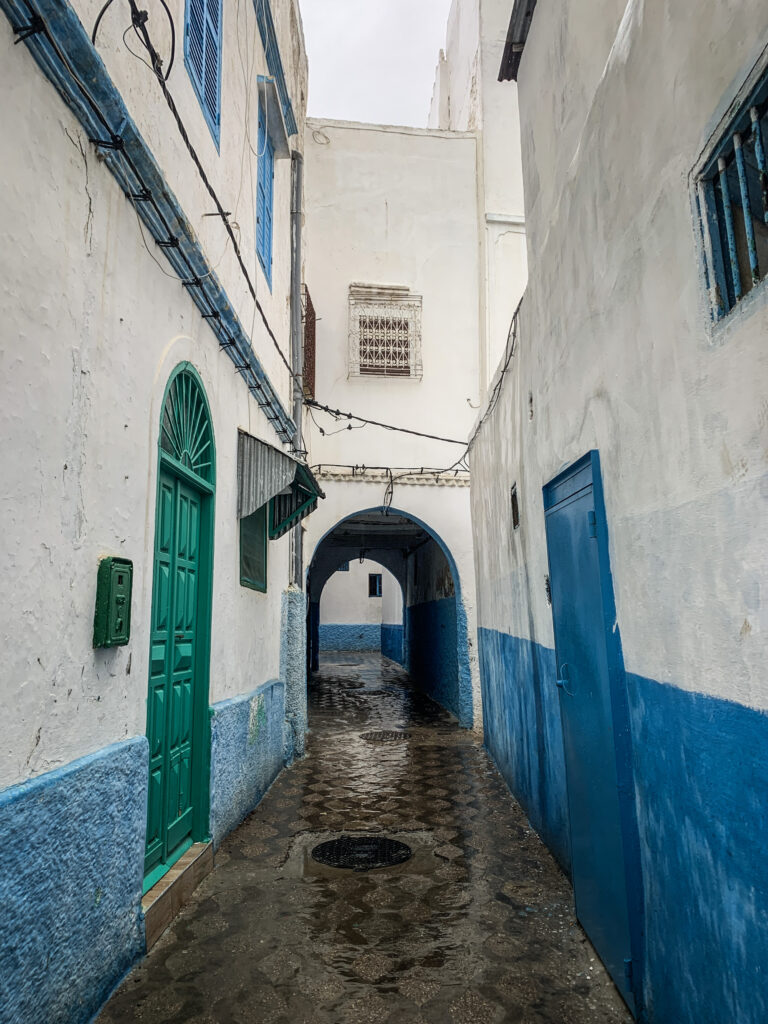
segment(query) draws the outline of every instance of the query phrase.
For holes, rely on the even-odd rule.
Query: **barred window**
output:
[[[421,359],[421,296],[413,295],[406,287],[352,284],[349,291],[350,347],[349,376],[368,375],[420,378],[422,374]]]
[[[764,72],[762,77],[721,133],[696,177],[696,190],[705,258],[705,268],[713,321],[722,320],[768,274],[768,164],[766,160],[766,144],[768,140],[768,73]]]
[[[410,376],[410,345],[409,322],[406,318],[385,316],[361,316],[359,318],[359,339],[360,361],[359,369],[361,374],[376,374],[402,376]]]

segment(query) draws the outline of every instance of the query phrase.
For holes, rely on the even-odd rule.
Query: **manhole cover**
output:
[[[320,844],[312,849],[312,858],[320,863],[331,867],[351,869],[355,871],[363,871],[400,864],[410,858],[412,853],[411,848],[405,844],[382,836],[349,836],[343,835],[339,838]]]
[[[389,743],[405,741],[410,738],[410,733],[399,731],[389,731],[384,730],[369,732],[362,734],[360,738],[372,743]]]

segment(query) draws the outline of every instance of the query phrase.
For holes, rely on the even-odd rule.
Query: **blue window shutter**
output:
[[[222,39],[221,12],[221,0],[187,0],[185,15],[185,53],[188,70],[210,128],[218,147],[219,136],[220,114],[221,47]]]
[[[272,255],[272,234],[273,200],[274,160],[274,149],[271,141],[267,139],[265,167],[265,188],[266,192],[265,203],[265,244],[267,271],[268,278],[271,283]]]
[[[268,282],[271,286],[272,252],[273,187],[274,167],[274,147],[267,134],[264,109],[260,104],[259,112],[257,186],[256,207],[256,247],[258,256]]]
[[[220,114],[220,103],[219,99],[220,85],[221,24],[220,0],[205,0],[206,16],[205,60],[204,83],[204,102],[208,113],[215,126],[219,126]]]
[[[188,0],[186,11],[187,15],[187,40],[188,60],[198,87],[202,86],[204,65],[204,36],[205,14],[205,0]]]

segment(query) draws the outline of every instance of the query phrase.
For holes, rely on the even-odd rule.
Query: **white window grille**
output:
[[[422,378],[421,350],[421,296],[412,294],[407,287],[352,284],[349,290],[349,376],[363,376],[367,375]]]

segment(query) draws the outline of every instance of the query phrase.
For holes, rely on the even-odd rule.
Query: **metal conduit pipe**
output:
[[[291,361],[293,372],[293,417],[295,426],[294,447],[297,452],[303,449],[301,428],[303,407],[302,362],[302,312],[301,308],[302,256],[301,249],[302,229],[303,157],[297,150],[291,152],[291,303],[290,308],[291,330]],[[291,583],[303,590],[303,540],[301,523],[297,523],[293,530],[292,538]]]

